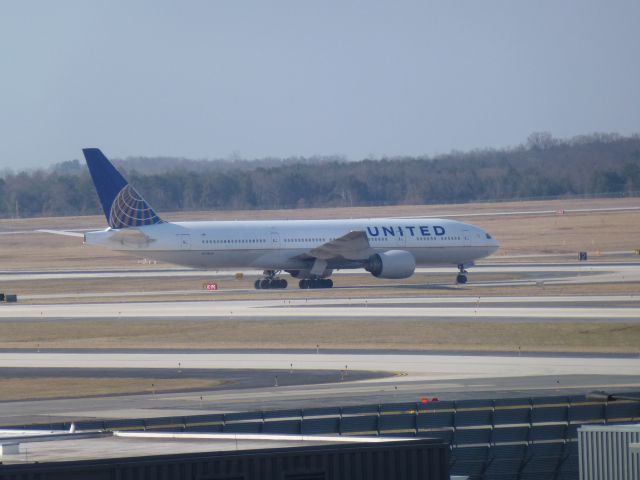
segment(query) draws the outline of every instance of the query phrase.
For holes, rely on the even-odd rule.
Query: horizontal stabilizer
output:
[[[46,233],[59,235],[76,237],[83,238],[84,234],[79,232],[71,231],[54,230],[44,229],[40,229],[35,231],[41,233]]]

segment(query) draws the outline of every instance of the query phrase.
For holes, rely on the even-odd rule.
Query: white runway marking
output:
[[[297,299],[286,300],[286,305],[354,305],[401,304],[480,304],[497,303],[501,304],[534,303],[544,304],[565,303],[600,303],[604,304],[617,303],[631,303],[640,302],[640,295],[607,295],[579,296],[575,295],[559,296],[548,295],[536,297],[514,296],[502,297],[481,295],[477,296],[453,297],[455,296],[395,297],[369,298],[356,297],[352,298],[330,298],[301,300]],[[201,289],[192,289],[190,290],[166,290],[151,292],[147,291],[82,293],[46,294],[20,295],[20,300],[45,300],[71,298],[75,299],[90,298],[142,297],[147,296],[168,296],[206,293],[214,301],[219,304],[228,301],[216,299],[216,295],[226,292],[250,292],[254,290],[244,289],[228,289],[211,292],[206,292]],[[283,299],[276,301],[270,301],[274,307],[282,305]],[[268,291],[274,295],[283,292],[279,290]],[[254,300],[259,304],[260,300]]]

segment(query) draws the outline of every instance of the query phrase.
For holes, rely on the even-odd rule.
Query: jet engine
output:
[[[384,252],[375,254],[370,256],[364,268],[374,276],[379,278],[394,279],[408,278],[413,275],[416,266],[415,259],[410,252],[402,250],[391,250]]]

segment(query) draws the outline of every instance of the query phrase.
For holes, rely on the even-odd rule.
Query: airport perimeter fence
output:
[[[581,425],[640,423],[640,403],[624,401],[596,403],[586,401],[584,396],[550,396],[545,397],[481,400],[442,401],[426,403],[403,403],[236,413],[163,418],[86,421],[75,422],[76,430],[136,430],[202,432],[325,435],[365,435],[439,438],[449,443],[451,450],[451,474],[465,476],[475,480],[577,480],[579,476],[577,430]],[[69,429],[70,423],[48,424],[50,429]],[[36,428],[32,425],[12,428]]]

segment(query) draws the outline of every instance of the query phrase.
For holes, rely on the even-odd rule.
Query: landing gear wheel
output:
[[[310,285],[311,281],[308,279],[303,279],[299,281],[299,288],[302,289],[307,289],[311,288]]]
[[[288,284],[286,280],[279,278],[276,275],[280,272],[273,270],[265,270],[263,278],[255,280],[254,285],[255,289],[286,289]]]
[[[456,278],[456,284],[466,284],[467,282],[467,271],[464,264],[459,264],[458,267],[459,273]]]

